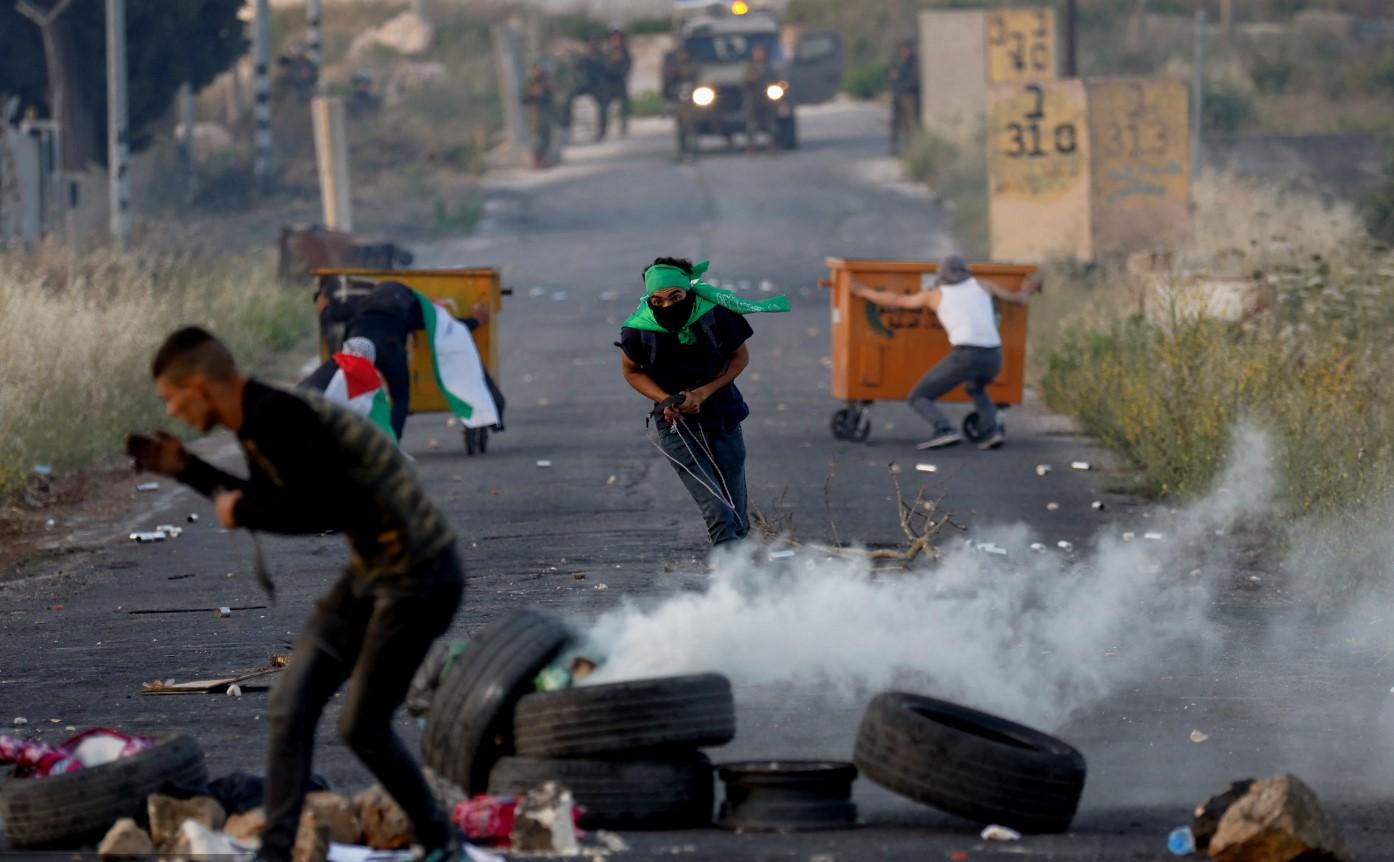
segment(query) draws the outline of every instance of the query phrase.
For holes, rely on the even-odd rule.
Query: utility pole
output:
[[[260,190],[266,190],[270,179],[272,148],[272,137],[269,66],[270,60],[270,17],[269,0],[256,0],[254,45],[254,177]]]
[[[1206,12],[1200,8],[1195,14],[1195,24],[1193,74],[1191,101],[1191,123],[1192,177],[1198,177],[1202,166],[1201,133],[1203,118],[1206,55]]]
[[[322,66],[322,0],[306,0],[307,29],[308,43],[307,58],[315,66],[317,76]]]
[[[1066,0],[1065,9],[1065,37],[1066,41],[1065,62],[1065,78],[1078,78],[1077,49],[1077,0]]]
[[[184,184],[183,196],[186,203],[193,200],[195,188],[195,153],[194,128],[196,120],[196,111],[194,94],[190,83],[186,81],[180,86],[177,96],[178,109],[183,135],[179,148]]]
[[[124,247],[129,231],[129,190],[128,167],[129,145],[128,137],[127,64],[125,21],[125,0],[106,0],[106,43],[107,65],[109,214],[110,236],[118,248]]]

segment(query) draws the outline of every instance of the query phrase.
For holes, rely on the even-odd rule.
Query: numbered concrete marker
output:
[[[998,84],[988,88],[987,154],[989,181],[989,221],[992,258],[997,260],[1036,263],[1060,256],[1086,260],[1091,258],[1089,142],[1085,86],[1077,79],[1023,84]]]
[[[1055,12],[1048,7],[1025,7],[988,12],[984,10],[949,10],[921,12],[919,26],[922,115],[929,127],[940,133],[962,138],[976,133],[983,115],[988,84],[1056,79],[1058,58]]]
[[[1184,239],[1189,225],[1188,207],[1191,179],[1188,87],[1181,80],[1159,79],[1105,79],[1087,81],[1091,151],[1091,184],[1094,254],[1124,254],[1156,247],[1173,247]]]
[[[1057,55],[1054,10],[1043,7],[1003,10],[987,13],[985,23],[986,79],[989,84],[1055,80],[1057,73]]]

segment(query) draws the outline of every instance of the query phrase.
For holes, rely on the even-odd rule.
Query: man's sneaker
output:
[[[917,450],[928,450],[942,448],[955,445],[961,442],[963,437],[957,431],[949,430],[938,433],[931,439],[917,445]]]
[[[980,450],[990,450],[1000,448],[1004,442],[1004,436],[1000,429],[994,431],[977,445]]]

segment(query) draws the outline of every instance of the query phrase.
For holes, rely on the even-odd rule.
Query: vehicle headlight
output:
[[[766,92],[767,97],[772,101],[778,101],[784,97],[786,90],[785,85],[776,83],[777,84],[771,84],[767,87]]]
[[[692,100],[694,104],[700,107],[707,107],[714,103],[716,97],[716,93],[714,89],[708,86],[700,86],[695,89],[692,94]]]

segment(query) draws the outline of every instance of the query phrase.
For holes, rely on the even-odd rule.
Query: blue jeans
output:
[[[936,435],[951,432],[954,427],[934,402],[961,384],[974,403],[979,417],[979,428],[988,434],[997,428],[996,406],[986,392],[986,386],[1000,374],[1002,364],[1002,352],[1000,347],[991,348],[960,346],[953,348],[947,356],[929,370],[913,388],[908,399],[909,405],[932,425]]]
[[[713,546],[745,538],[749,530],[747,491],[744,467],[746,451],[740,427],[724,433],[704,432],[695,420],[656,430],[659,445],[701,511],[706,522]],[[729,505],[720,497],[727,497],[735,506]]]

